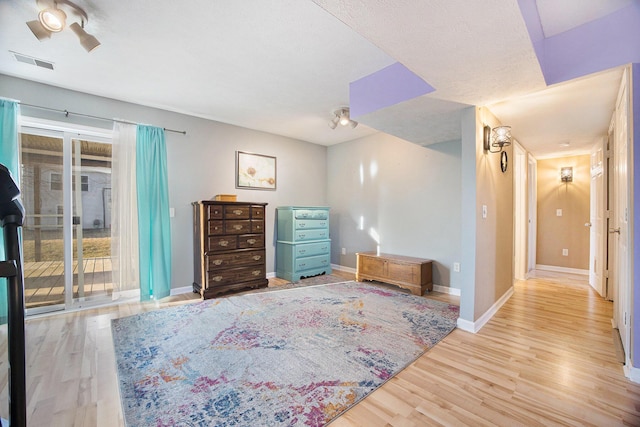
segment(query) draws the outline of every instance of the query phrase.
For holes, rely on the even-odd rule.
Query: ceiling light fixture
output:
[[[63,30],[66,24],[67,18],[70,14],[77,22],[70,23],[69,27],[78,37],[82,46],[89,52],[100,46],[100,42],[92,35],[87,33],[84,29],[85,23],[88,22],[88,15],[81,7],[68,0],[37,0],[38,7],[42,8],[38,15],[38,20],[28,21],[27,25],[39,41],[50,38],[52,33],[59,32]]]
[[[341,126],[349,126],[354,129],[359,123],[350,119],[350,111],[348,107],[343,107],[333,112],[334,116],[328,124],[331,129],[335,129],[339,123]]]
[[[51,32],[58,32],[62,31],[66,23],[67,16],[63,10],[57,8],[57,3],[54,2],[54,7],[45,9],[40,11],[38,15],[38,19],[45,29]]]
[[[483,129],[483,147],[485,151],[494,153],[501,152],[504,147],[511,145],[512,139],[510,126],[499,126],[492,129],[488,126],[485,125]]]

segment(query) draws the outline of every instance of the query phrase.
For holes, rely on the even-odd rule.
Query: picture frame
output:
[[[276,157],[265,155],[240,151],[236,151],[236,188],[241,189],[276,190],[277,179],[276,178],[277,171],[276,162]]]

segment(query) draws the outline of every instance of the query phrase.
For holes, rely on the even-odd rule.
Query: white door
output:
[[[590,166],[591,174],[590,220],[588,224],[590,228],[590,251],[589,274],[589,283],[602,297],[606,296],[603,288],[604,270],[605,265],[604,260],[604,248],[605,244],[603,230],[605,225],[604,220],[605,207],[604,200],[604,168],[603,164],[604,154],[604,141],[592,149]]]
[[[514,254],[515,258],[514,267],[515,280],[526,280],[527,266],[527,211],[526,207],[527,201],[527,159],[526,152],[518,143],[514,143],[514,150],[515,162],[514,171],[514,207],[515,214],[514,218],[515,236],[515,247]]]
[[[614,200],[613,204],[612,225],[608,232],[615,238],[615,280],[613,284],[615,288],[614,295],[614,323],[619,330],[622,343],[628,358],[629,352],[630,337],[628,300],[629,292],[629,254],[628,250],[629,234],[629,212],[628,181],[628,157],[629,139],[628,124],[629,102],[627,72],[625,72],[616,107],[616,122],[614,134],[613,161]]]

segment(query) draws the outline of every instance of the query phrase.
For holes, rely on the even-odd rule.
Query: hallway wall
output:
[[[538,160],[537,166],[537,189],[538,193],[537,216],[538,220],[536,257],[538,265],[585,270],[589,270],[589,228],[584,225],[589,222],[590,216],[589,206],[590,194],[590,156],[586,155]],[[561,167],[573,167],[573,181],[564,183],[560,179],[560,171]],[[568,250],[568,255],[563,255],[563,249]]]

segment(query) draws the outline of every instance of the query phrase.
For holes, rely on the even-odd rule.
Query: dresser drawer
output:
[[[317,240],[323,240],[329,238],[329,231],[326,229],[313,229],[309,230],[297,230],[294,234],[294,241]]]
[[[225,232],[232,234],[242,234],[251,232],[251,220],[226,220],[224,226]]]
[[[225,235],[223,236],[210,237],[207,239],[208,247],[204,249],[207,251],[220,251],[238,249],[238,240],[237,236],[233,235]]]
[[[251,222],[251,233],[263,233],[264,231],[264,221],[262,220],[258,220],[252,219]]]
[[[265,210],[263,206],[251,206],[250,210],[251,212],[251,218],[254,219],[259,219],[264,220],[265,216],[264,212]]]
[[[230,253],[213,254],[206,256],[206,265],[208,266],[208,270],[225,267],[233,267],[264,263],[265,255],[265,250],[257,250],[259,251],[254,251]]]
[[[315,209],[311,210],[307,209],[296,209],[295,212],[295,219],[328,219],[329,215],[329,211],[322,209]]]
[[[303,258],[296,259],[294,264],[296,272],[302,272],[305,270],[307,270],[326,267],[330,265],[330,258],[329,254],[325,254],[327,255],[322,255]]]
[[[308,229],[317,229],[328,228],[329,224],[328,219],[296,219],[295,222],[295,227],[297,230]]]
[[[249,219],[250,217],[251,207],[248,205],[242,205],[238,206],[224,206],[224,213],[225,219]]]
[[[293,246],[293,256],[296,258],[311,256],[316,255],[320,255],[329,254],[330,250],[330,241],[325,241],[327,242],[315,243],[299,244]]]
[[[242,235],[238,236],[238,248],[244,249],[247,248],[260,248],[264,247],[264,234],[249,234],[247,235]]]
[[[216,235],[223,234],[225,233],[224,226],[224,222],[220,220],[211,220],[213,221],[209,221],[208,228],[209,229],[208,234],[211,235]]]
[[[211,219],[222,219],[224,214],[224,207],[221,205],[210,205],[208,208],[209,213],[208,214],[208,218]]]
[[[251,266],[218,270],[210,271],[207,274],[208,283],[209,287],[222,286],[257,279],[265,278],[265,267],[262,265],[258,265],[254,266]]]

